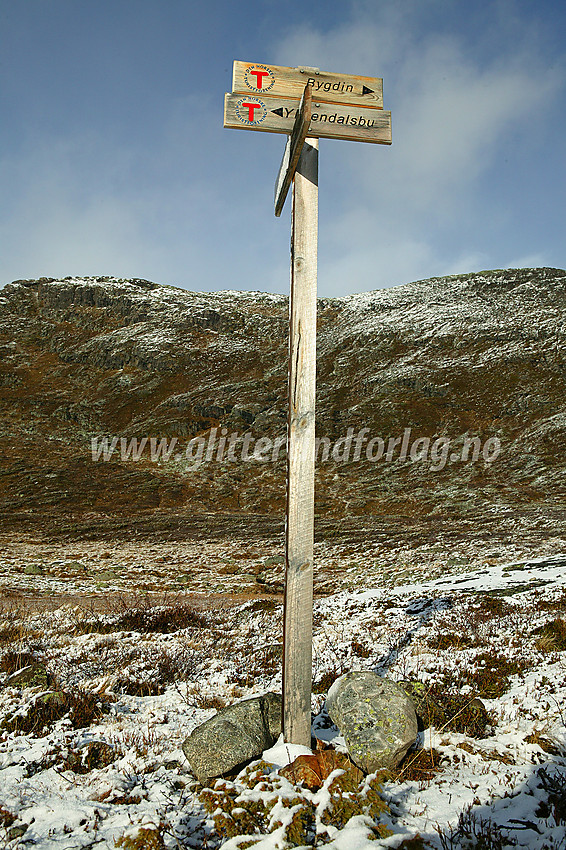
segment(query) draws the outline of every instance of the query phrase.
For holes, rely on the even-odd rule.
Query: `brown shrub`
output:
[[[63,691],[53,691],[37,695],[28,705],[24,714],[17,713],[5,719],[0,727],[8,732],[20,732],[25,734],[40,735],[55,722],[68,715],[73,728],[84,728],[100,718],[108,709],[108,703],[103,701],[98,695],[87,693],[79,690],[74,693]]]
[[[422,749],[415,751],[409,751],[397,770],[394,774],[394,780],[398,782],[409,781],[414,781],[418,782],[431,780],[438,772],[442,770],[440,766],[441,756],[437,749]]]
[[[123,602],[120,611],[116,614],[104,616],[96,615],[80,620],[74,628],[77,634],[94,633],[107,634],[118,631],[135,631],[143,633],[156,633],[167,634],[191,627],[202,628],[208,627],[208,621],[204,615],[196,611],[189,605],[185,603],[175,603],[160,605],[154,605],[148,599],[128,609]]]

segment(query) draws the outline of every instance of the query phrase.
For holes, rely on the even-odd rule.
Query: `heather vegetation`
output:
[[[563,707],[566,668],[560,630],[566,614],[563,561],[557,559],[492,572],[471,571],[358,594],[343,591],[315,603],[313,731],[321,746],[318,762],[291,769],[263,760],[204,788],[195,780],[180,745],[191,729],[226,705],[281,686],[281,602],[272,597],[198,608],[188,596],[153,601],[148,596],[110,598],[96,609],[69,604],[53,611],[37,611],[17,598],[4,607],[0,621],[0,714],[1,828],[10,850],[24,837],[49,850],[69,834],[77,847],[170,848],[336,846],[349,839],[353,846],[450,849],[515,847],[561,849],[566,781],[566,720]],[[324,709],[326,691],[338,674],[355,669],[375,670],[401,684],[414,701],[421,731],[398,770],[367,777],[344,755],[342,741]],[[54,803],[49,818],[38,818],[40,799]]]

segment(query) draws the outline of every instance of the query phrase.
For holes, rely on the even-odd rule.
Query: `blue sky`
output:
[[[465,3],[460,0],[391,0],[250,2],[165,0],[0,0],[0,285],[19,278],[98,274],[145,278],[194,290],[242,289],[288,292],[290,203],[279,220],[273,215],[273,188],[284,146],[285,136],[222,129],[223,95],[230,90],[233,59],[285,65],[311,65],[329,71],[384,77],[384,106],[392,111],[392,147],[330,140],[320,142],[319,294],[333,296],[395,285],[430,276],[492,268],[538,265],[565,267],[566,5],[561,2],[511,0]]]

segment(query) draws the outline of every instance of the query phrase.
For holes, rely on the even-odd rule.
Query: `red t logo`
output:
[[[261,108],[261,104],[253,102],[243,102],[242,107],[248,108],[248,119],[252,124],[254,121],[255,110]]]
[[[256,69],[250,69],[249,74],[256,77],[256,88],[261,90],[263,85],[263,77],[269,76],[269,72],[264,70]]]

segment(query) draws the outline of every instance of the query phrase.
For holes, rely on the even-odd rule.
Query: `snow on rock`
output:
[[[285,742],[282,733],[275,744],[270,748],[264,751],[262,755],[263,760],[272,765],[277,769],[284,767],[290,764],[300,755],[312,755],[312,750],[301,745],[291,744]]]

